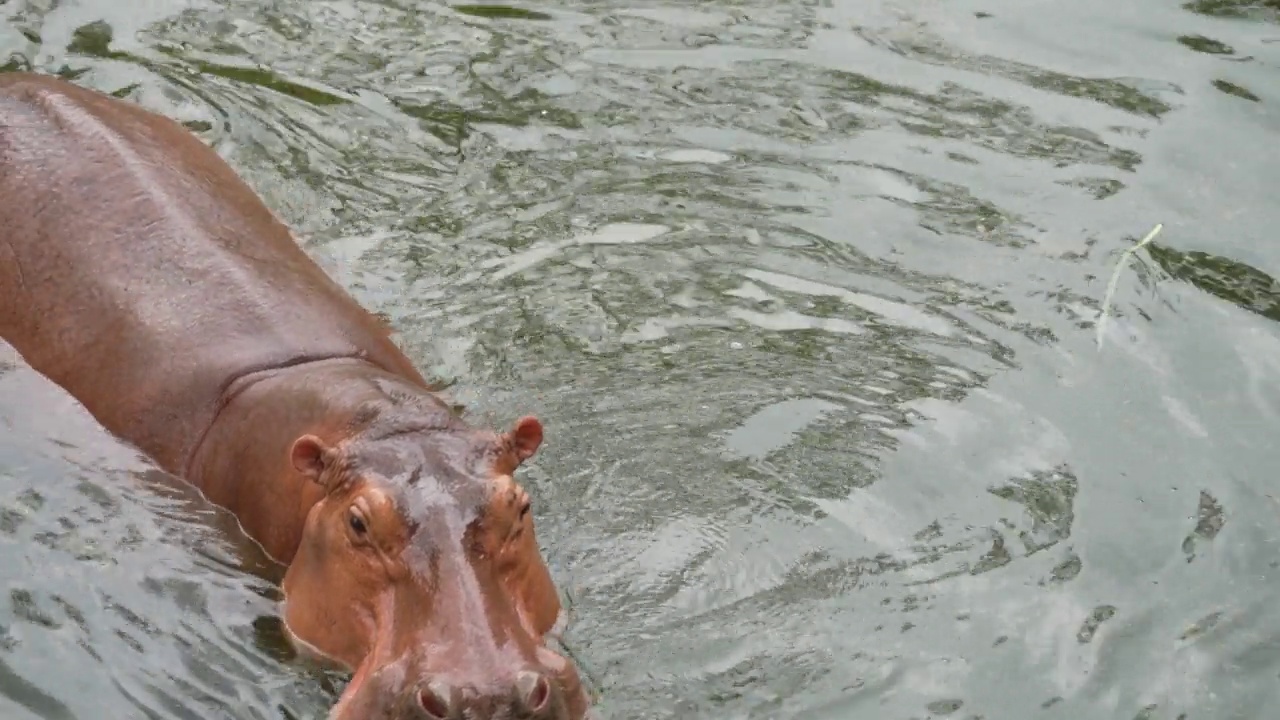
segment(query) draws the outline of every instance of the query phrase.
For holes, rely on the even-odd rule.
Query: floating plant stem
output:
[[[1140,242],[1124,251],[1115,268],[1108,283],[1107,289],[1100,309],[1096,333],[1096,343],[1099,350],[1101,350],[1106,323],[1108,319],[1111,302],[1118,282],[1119,277],[1129,258],[1140,249],[1152,241],[1162,229],[1163,225],[1158,223],[1153,228]]]

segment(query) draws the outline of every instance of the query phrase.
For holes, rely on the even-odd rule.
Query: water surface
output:
[[[316,258],[370,307],[390,317],[406,350],[481,422],[503,424],[528,411],[544,420],[548,442],[527,472],[543,543],[573,619],[565,641],[584,665],[605,718],[1020,718],[1214,719],[1269,717],[1280,698],[1280,502],[1274,496],[1280,393],[1280,247],[1274,240],[1280,217],[1280,8],[1271,0],[854,2],[549,2],[508,7],[385,0],[11,1],[0,6],[0,57],[8,68],[55,73],[183,120],[252,183]],[[279,642],[272,569],[236,533],[234,523],[152,471],[9,353],[0,381],[0,710],[6,718],[321,718],[345,679],[302,666]],[[1159,222],[1164,230],[1123,272],[1101,348],[1094,337],[1101,299],[1118,255]]]

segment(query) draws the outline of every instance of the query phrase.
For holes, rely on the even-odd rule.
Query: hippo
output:
[[[280,611],[287,637],[299,653],[346,668],[352,678],[331,711],[330,720],[441,720],[526,718],[580,720],[593,712],[574,663],[547,645],[561,615],[560,596],[536,540],[530,497],[514,474],[543,444],[544,425],[526,415],[502,431],[472,426],[394,343],[389,325],[364,308],[308,256],[285,226],[220,155],[180,124],[129,101],[36,73],[4,73],[0,77],[0,334],[31,367],[74,397],[104,429],[236,516],[247,535],[284,568]]]

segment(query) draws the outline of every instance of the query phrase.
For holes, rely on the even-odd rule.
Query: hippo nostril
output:
[[[453,716],[454,705],[452,688],[440,681],[433,681],[419,692],[419,702],[431,720],[450,720]]]
[[[528,670],[519,673],[516,679],[516,685],[520,700],[526,711],[536,713],[545,709],[549,703],[551,695],[551,689],[547,680],[542,674]]]

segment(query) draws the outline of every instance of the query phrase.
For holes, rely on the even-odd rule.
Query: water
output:
[[[1274,241],[1280,173],[1280,8],[1274,0],[1114,1],[549,2],[504,9],[403,1],[10,0],[1,7],[0,59],[118,94],[186,122],[245,175],[327,269],[401,330],[404,347],[481,422],[505,424],[526,411],[543,418],[548,442],[527,473],[544,545],[574,621],[567,636],[609,718],[1016,719],[1218,720],[1269,717],[1280,695],[1280,501],[1274,495],[1280,391],[1280,248]],[[343,683],[291,658],[272,619],[273,574],[226,519],[154,473],[30,370],[9,361],[0,383],[0,713],[7,718],[321,718]],[[1164,230],[1123,272],[1101,349],[1094,336],[1099,305],[1118,255],[1159,222]]]

